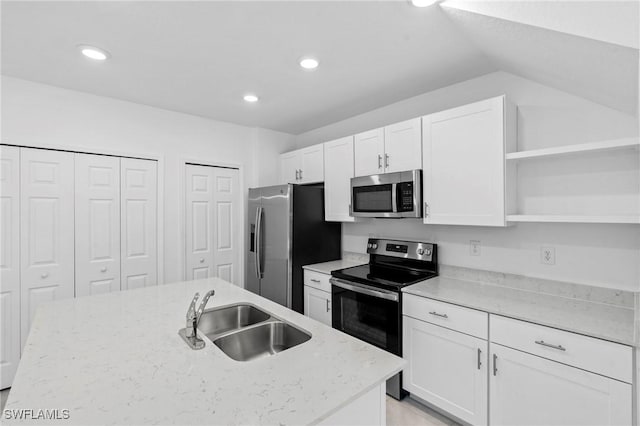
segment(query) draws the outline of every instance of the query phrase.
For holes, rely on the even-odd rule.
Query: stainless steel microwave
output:
[[[414,170],[410,171],[389,173],[351,178],[351,200],[350,215],[356,217],[391,218],[417,218],[422,217],[421,187],[422,179],[422,170]]]

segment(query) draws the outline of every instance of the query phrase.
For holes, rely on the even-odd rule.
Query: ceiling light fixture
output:
[[[252,94],[246,94],[243,98],[246,102],[253,103],[257,102],[259,99],[256,95]]]
[[[416,7],[420,7],[421,8],[430,6],[438,2],[438,0],[410,0],[412,5]]]
[[[316,59],[311,57],[305,57],[301,59],[299,63],[301,67],[310,70],[317,68],[320,62]]]
[[[99,61],[103,61],[109,58],[110,54],[106,51],[102,49],[93,46],[83,45],[79,45],[78,47],[83,55],[91,59]]]

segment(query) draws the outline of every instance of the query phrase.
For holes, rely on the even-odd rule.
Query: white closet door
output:
[[[213,241],[214,205],[214,168],[210,167],[187,164],[185,169],[186,173],[185,183],[186,187],[186,233],[185,237],[186,257],[186,279],[190,280],[207,278],[213,275]]]
[[[215,276],[240,286],[240,272],[241,268],[240,261],[240,206],[242,198],[242,193],[239,182],[239,169],[214,168],[214,198],[215,202],[214,225],[214,262],[213,267]]]
[[[37,149],[21,148],[21,312],[21,329],[22,345],[26,342],[32,318],[39,304],[48,301],[74,297],[74,153]]]
[[[20,245],[19,233],[20,189],[20,155],[18,147],[0,146],[0,389],[10,387],[16,372],[21,353],[20,336]]]
[[[140,288],[157,284],[157,161],[122,158],[120,167],[121,175],[121,289],[127,289]]]
[[[75,276],[76,296],[86,296],[120,290],[120,158],[100,155],[75,154],[75,260]]]

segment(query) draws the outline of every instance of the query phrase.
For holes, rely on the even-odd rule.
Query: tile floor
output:
[[[457,426],[457,423],[422,405],[417,403],[409,398],[404,398],[401,402],[387,396],[387,426]],[[0,411],[3,410],[9,393],[9,388],[0,392]]]

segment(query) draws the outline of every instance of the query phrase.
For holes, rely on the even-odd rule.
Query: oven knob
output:
[[[424,250],[422,248],[418,248],[417,250],[417,254],[421,256],[424,254]]]
[[[377,249],[378,247],[377,243],[373,243],[372,247],[373,249]]]
[[[429,249],[427,249],[425,254],[428,256],[429,255],[431,255],[431,250]]]
[[[367,246],[367,248],[370,248],[368,249],[372,248],[372,244],[370,243],[368,243]]]

